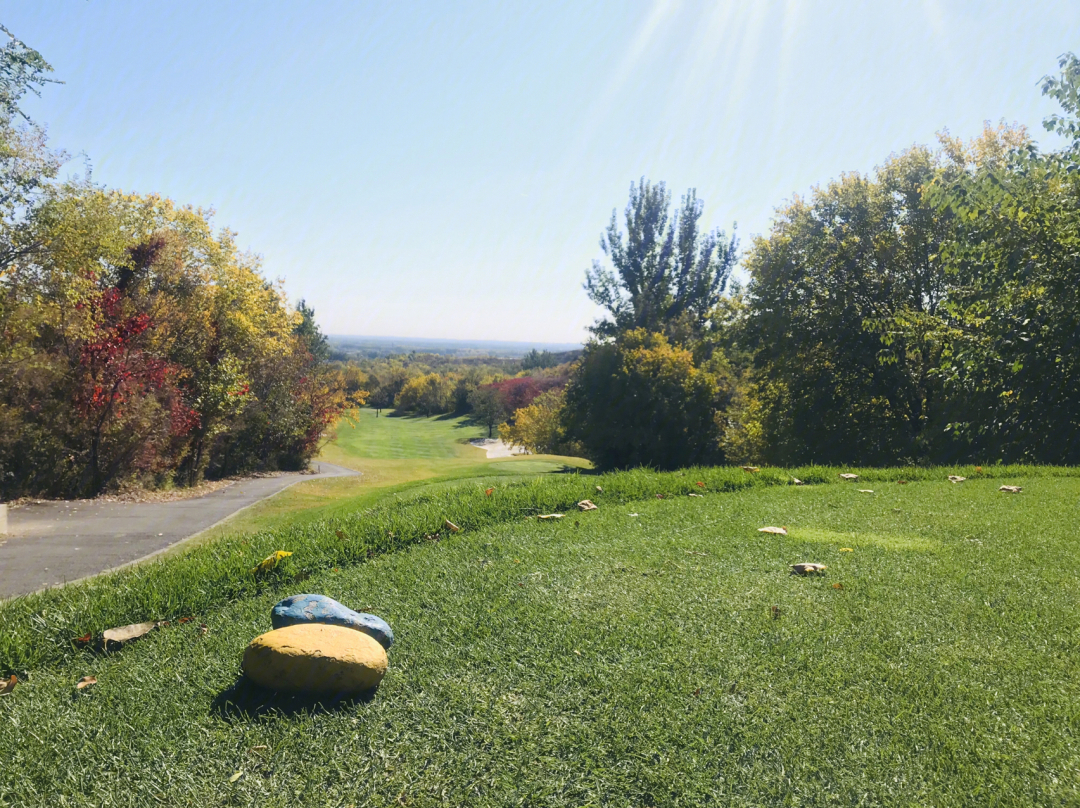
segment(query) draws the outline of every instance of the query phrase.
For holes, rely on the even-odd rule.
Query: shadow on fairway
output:
[[[273,691],[259,686],[240,676],[235,683],[220,693],[211,703],[210,714],[229,721],[242,720],[247,721],[273,715],[288,717],[329,713],[371,702],[378,691],[377,687],[358,695],[336,695],[330,694],[302,695]]]

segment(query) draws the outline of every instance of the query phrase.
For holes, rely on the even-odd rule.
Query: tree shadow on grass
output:
[[[297,694],[274,691],[255,684],[241,675],[233,684],[221,692],[211,703],[210,713],[226,721],[250,721],[272,716],[293,717],[335,712],[371,702],[378,691],[377,687],[359,694]]]

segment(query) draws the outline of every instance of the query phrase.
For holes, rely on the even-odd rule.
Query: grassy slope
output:
[[[248,509],[201,535],[199,540],[308,523],[370,507],[385,496],[409,490],[432,481],[460,480],[475,477],[503,477],[549,473],[588,466],[587,462],[578,458],[542,455],[489,460],[483,450],[468,444],[469,439],[487,436],[486,428],[471,424],[466,417],[377,417],[373,409],[361,409],[356,427],[343,423],[335,441],[324,448],[320,459],[362,472],[360,477],[315,480],[298,484],[283,492]]]
[[[202,638],[192,624],[170,627],[107,659],[77,652],[35,669],[26,683],[0,701],[0,804],[54,804],[61,793],[73,804],[446,805],[570,805],[833,804],[1040,805],[1076,803],[1080,778],[1080,604],[1074,524],[1080,483],[1074,476],[1020,476],[966,482],[886,483],[899,472],[867,473],[859,485],[781,487],[782,474],[701,470],[683,474],[631,474],[499,484],[490,499],[476,483],[422,492],[366,515],[250,539],[289,543],[316,573],[301,586],[387,617],[398,635],[387,679],[373,701],[325,710],[294,709],[234,686],[241,650],[254,634],[269,629],[269,606],[293,589],[285,572],[240,599],[200,615],[211,631]],[[592,490],[601,510],[546,524],[522,518]],[[465,534],[416,543],[446,513],[466,526]],[[785,565],[805,559],[830,565],[823,579],[792,578]],[[221,541],[219,561],[254,548]],[[1016,497],[995,491],[1000,482],[1021,482],[1026,490]],[[87,673],[99,684],[75,696],[73,682]],[[834,479],[835,470],[796,471],[802,479]],[[766,524],[788,525],[787,538],[757,533]],[[369,548],[397,550],[346,566]],[[700,478],[707,483],[704,499],[686,498]],[[944,470],[907,475],[942,480]],[[229,698],[248,708],[246,716],[227,706]]]

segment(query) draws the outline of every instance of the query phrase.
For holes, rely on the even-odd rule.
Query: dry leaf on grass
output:
[[[705,488],[705,483],[702,481],[697,481],[695,484],[699,487]]]
[[[84,645],[89,644],[92,640],[92,633],[88,633],[79,637],[75,638],[74,642],[78,644]]]
[[[492,496],[493,493],[495,489],[492,487],[485,489],[485,493],[488,497]]]
[[[688,495],[689,497],[700,498],[704,498],[702,494],[689,493]]]
[[[980,474],[982,474],[983,470],[981,466],[976,466],[975,469],[975,473]]]
[[[823,574],[827,568],[826,565],[818,563],[802,562],[789,566],[793,574],[803,575],[816,574]]]
[[[345,534],[342,530],[338,529],[334,531],[338,539],[343,541],[347,538]]]
[[[461,528],[452,522],[448,519],[444,519],[444,527],[454,533],[460,532]]]
[[[851,473],[840,473],[839,476],[842,479],[848,481],[854,481],[858,479],[858,475]]]
[[[744,471],[750,473],[756,473],[760,470],[759,467],[751,466],[741,466],[740,468]]]
[[[837,583],[832,584],[832,588],[839,590],[843,590],[844,588],[842,584],[837,582]]]
[[[236,771],[229,779],[229,783],[234,783],[238,781],[243,775],[243,771]]]
[[[772,605],[770,611],[771,611],[771,615],[773,619],[778,619],[781,615],[781,611],[778,605]]]
[[[901,479],[899,480],[897,480],[897,484],[904,485],[905,485],[909,482],[908,481]]]
[[[1002,492],[1013,493],[1019,493],[1022,491],[1022,487],[1018,486],[1002,485],[998,490]]]
[[[102,644],[105,651],[113,651],[129,643],[139,639],[154,630],[159,625],[154,622],[145,622],[109,629],[102,633]]]
[[[859,494],[860,493],[864,493],[873,494],[874,492],[873,490],[869,489],[858,489]]]
[[[598,493],[602,493],[603,491],[602,487],[598,485],[596,486],[596,490]]]
[[[787,531],[785,527],[781,527],[767,526],[768,527],[759,528],[758,532],[783,535],[787,535]]]
[[[81,690],[97,683],[96,677],[92,676],[84,676],[75,685],[76,689]]]
[[[806,484],[801,480],[797,478],[793,477],[792,477],[791,481],[793,485],[801,486]]]
[[[948,480],[952,483],[960,483],[966,480],[966,478],[962,476],[953,475],[949,475]]]
[[[539,515],[536,517],[540,520],[549,520],[560,519],[564,517],[564,514],[549,514],[545,515]]]
[[[12,692],[19,681],[17,677],[13,674],[5,681],[0,681],[0,695],[3,695]]]
[[[584,512],[599,509],[594,503],[589,500],[585,499],[577,503],[579,510]]]
[[[250,571],[253,573],[266,572],[275,568],[280,561],[292,555],[291,551],[278,550],[264,559],[255,567]]]

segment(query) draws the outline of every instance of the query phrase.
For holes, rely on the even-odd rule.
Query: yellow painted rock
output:
[[[379,684],[387,669],[388,661],[384,648],[372,637],[352,629],[334,625],[307,623],[276,629],[256,637],[246,648],[243,659],[244,674],[257,684],[278,691],[324,693],[360,693],[371,689]]]

